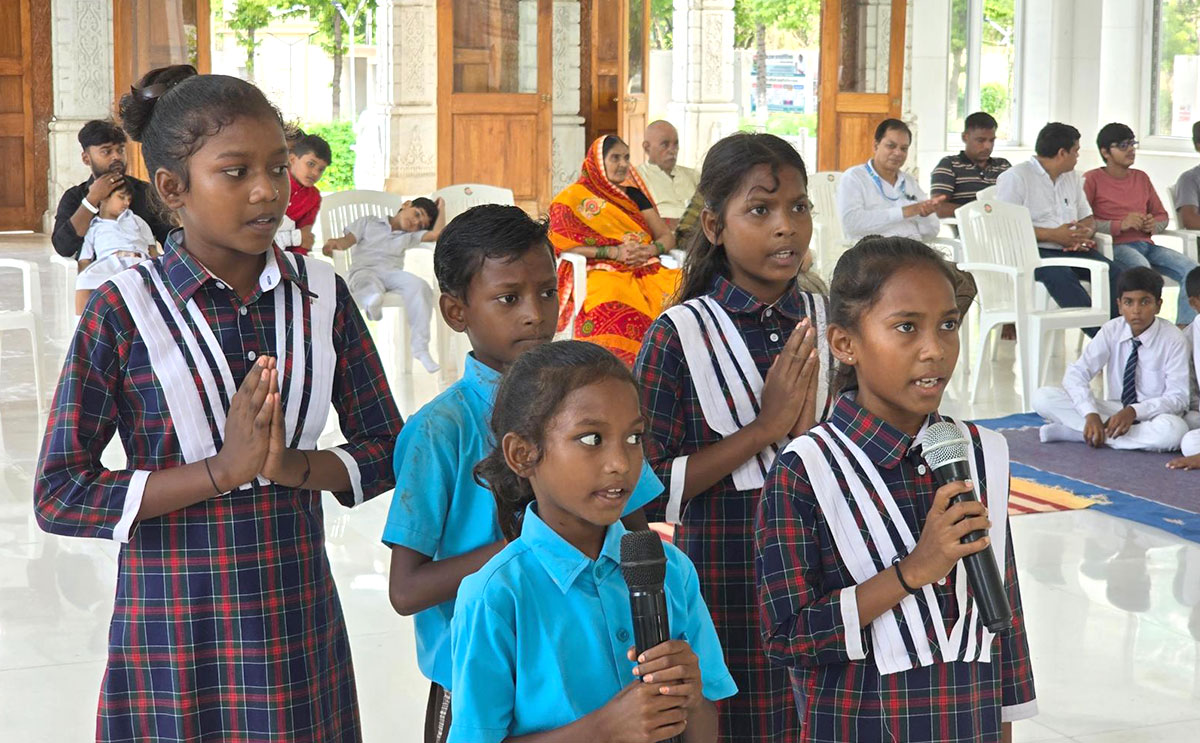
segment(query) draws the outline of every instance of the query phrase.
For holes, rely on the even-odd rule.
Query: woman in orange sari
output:
[[[550,237],[557,253],[574,252],[587,257],[586,296],[574,322],[574,338],[603,345],[632,367],[646,331],[678,287],[680,271],[663,267],[658,258],[676,246],[673,235],[641,188],[619,185],[631,175],[628,146],[619,138],[611,135],[591,143],[580,178],[557,195],[549,207]],[[564,260],[559,267],[560,330],[565,329],[579,300],[572,295],[572,265]]]

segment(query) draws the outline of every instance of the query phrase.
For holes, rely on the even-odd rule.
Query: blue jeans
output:
[[[1081,282],[1089,279],[1090,274],[1086,269],[1072,267],[1055,266],[1038,268],[1034,272],[1035,280],[1043,283],[1050,295],[1060,308],[1087,307],[1091,305],[1091,297]],[[1110,299],[1110,317],[1117,317],[1115,286],[1121,267],[1102,254],[1098,249],[1076,252],[1066,252],[1060,249],[1039,248],[1039,255],[1044,258],[1066,257],[1096,260],[1109,265]],[[1084,332],[1090,337],[1095,337],[1099,327],[1084,328]]]
[[[1198,266],[1196,262],[1179,252],[1148,241],[1140,241],[1113,245],[1113,260],[1122,270],[1137,267],[1150,267],[1160,273],[1178,282],[1180,286],[1176,323],[1180,325],[1190,324],[1197,314],[1189,305],[1184,283],[1187,274]]]

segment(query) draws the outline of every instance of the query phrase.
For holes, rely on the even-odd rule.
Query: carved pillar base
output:
[[[385,109],[383,116],[385,123],[385,133],[384,144],[388,175],[385,180],[385,190],[409,196],[427,196],[437,189],[437,112],[435,106],[393,106]]]
[[[738,122],[733,80],[734,62],[734,21],[732,0],[675,0],[674,31],[674,62],[672,100],[668,108],[671,120],[681,134],[679,160],[682,164],[699,168],[708,149],[718,139],[736,131]]]
[[[379,48],[378,52],[377,93],[378,104],[369,112],[375,122],[363,128],[369,130],[374,126],[377,135],[366,139],[375,143],[376,152],[366,152],[360,146],[357,157],[377,157],[383,164],[383,187],[388,191],[412,196],[429,194],[437,188],[437,16],[434,0],[379,0],[377,14]]]
[[[580,20],[580,0],[555,0],[553,7],[552,53],[553,63],[553,103],[551,161],[551,192],[555,195],[578,177],[587,146],[585,139],[584,118],[580,116],[581,65]]]

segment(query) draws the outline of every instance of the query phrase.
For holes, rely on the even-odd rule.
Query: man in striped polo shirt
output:
[[[986,112],[976,112],[966,117],[962,137],[965,149],[956,155],[944,157],[932,172],[930,196],[944,195],[947,199],[937,206],[937,215],[941,218],[951,217],[957,208],[975,200],[977,192],[984,188],[995,185],[1000,174],[1012,166],[1006,159],[991,157],[996,137],[997,121]]]

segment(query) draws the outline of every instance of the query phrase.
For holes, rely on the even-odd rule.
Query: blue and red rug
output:
[[[1002,418],[976,421],[981,425],[1000,431],[1008,440],[1012,462],[1012,490],[1010,510],[1012,514],[1083,507],[1091,507],[1103,512],[1160,528],[1192,541],[1200,542],[1200,472],[1175,471],[1165,468],[1166,462],[1178,455],[1147,452],[1129,452],[1092,448],[1081,443],[1041,444],[1037,429],[1044,421],[1035,414],[1019,414]],[[1031,498],[1035,508],[1024,511]]]

